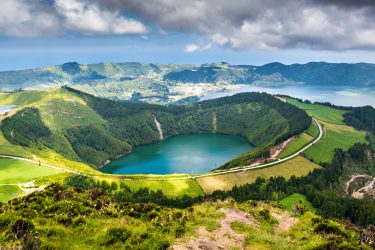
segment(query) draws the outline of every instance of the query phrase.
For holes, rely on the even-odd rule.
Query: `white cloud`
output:
[[[108,8],[129,11],[143,20],[151,22],[167,31],[176,31],[196,34],[219,46],[230,47],[234,49],[260,48],[267,49],[304,48],[330,50],[369,49],[375,50],[375,1],[371,0],[362,1],[324,0],[283,0],[281,5],[279,0],[238,0],[234,1],[220,0],[193,0],[185,1],[183,5],[179,0],[150,0],[146,1],[132,0],[93,0]],[[200,51],[195,46],[189,46],[186,51]]]
[[[55,27],[58,26],[58,19],[53,15],[49,13],[47,9],[40,5],[36,3],[30,2],[23,0],[0,0],[0,34],[5,35],[11,36],[28,37],[44,35],[48,34],[52,35],[57,33]]]
[[[212,46],[212,44],[210,43],[207,44],[202,46],[200,46],[196,44],[189,44],[185,46],[184,52],[189,53],[197,52],[200,51],[209,50]]]
[[[88,35],[99,34],[143,34],[147,33],[146,27],[140,22],[136,20],[123,17],[116,11],[111,11],[100,9],[98,5],[76,0],[56,0],[54,5],[57,12],[63,16],[64,20],[64,25],[68,30],[75,31]]]

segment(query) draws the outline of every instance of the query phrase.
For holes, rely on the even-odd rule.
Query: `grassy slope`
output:
[[[279,176],[283,176],[287,179],[294,175],[297,176],[302,176],[307,174],[314,169],[319,168],[319,165],[309,161],[304,158],[299,156],[292,159],[286,162],[271,167],[259,169],[244,171],[240,172],[221,175],[205,177],[197,178],[198,183],[200,184],[203,189],[205,193],[211,193],[215,190],[219,189],[224,190],[230,190],[233,186],[237,185],[238,186],[253,182],[259,177],[267,178]]]
[[[64,89],[54,89],[47,92],[34,91],[0,95],[0,104],[16,104],[23,107],[29,106],[39,108],[44,124],[57,133],[72,126],[86,126],[90,124],[105,124],[105,121],[90,108],[86,104],[84,101],[75,94]],[[69,160],[63,157],[54,151],[46,149],[42,150],[38,149],[30,149],[28,151],[19,146],[11,144],[0,134],[0,154],[6,154],[20,156],[29,158],[34,154],[38,156],[42,162],[90,174],[103,176],[102,178],[113,180],[110,176],[108,177],[85,164]],[[128,181],[125,183],[134,189],[147,187],[152,190],[156,190],[161,189],[167,196],[180,196],[186,194],[192,196],[203,194],[202,190],[199,185],[195,180],[169,180],[165,181]],[[6,193],[14,192],[7,188]],[[146,177],[142,174],[141,178]],[[152,178],[155,176],[147,176]]]
[[[296,193],[287,197],[280,201],[280,205],[285,209],[291,211],[293,210],[294,205],[299,204],[303,205],[304,206],[310,211],[316,212],[315,211],[316,209],[312,206],[311,202],[309,202],[305,196],[301,194]]]
[[[291,155],[302,148],[314,139],[313,137],[308,134],[304,133],[302,133],[294,138],[287,146],[280,155],[279,158],[284,158]]]
[[[302,103],[294,99],[287,99],[288,103],[292,104],[302,109],[306,110],[307,113],[312,116],[322,121],[338,124],[344,124],[343,119],[344,121],[343,115],[348,112],[346,111],[340,110],[326,106],[323,105],[311,104]]]
[[[170,197],[177,197],[187,195],[194,197],[204,194],[200,186],[197,181],[193,179],[179,180],[170,180],[166,179],[162,181],[154,180],[156,181],[148,180],[138,180],[140,181],[134,180],[124,181],[118,180],[118,182],[124,182],[125,185],[129,186],[132,190],[136,190],[147,187],[149,189],[155,191],[160,190],[166,195]],[[106,178],[102,178],[108,180],[112,181],[115,179]]]
[[[215,236],[218,230],[234,230],[231,235],[226,236],[222,239],[240,236],[241,240],[232,242],[238,247],[246,249],[328,249],[327,243],[334,244],[336,250],[340,247],[351,249],[358,246],[359,234],[356,227],[345,229],[342,224],[329,220],[324,220],[319,216],[309,212],[302,215],[289,213],[268,203],[252,201],[238,203],[231,200],[220,202],[205,202],[186,209],[167,208],[151,204],[118,203],[108,200],[104,195],[95,200],[90,197],[91,192],[85,191],[78,192],[71,189],[67,189],[60,191],[59,187],[50,187],[40,193],[28,198],[23,198],[1,207],[0,220],[3,225],[0,229],[0,242],[7,249],[20,244],[37,242],[39,247],[46,249],[164,249],[173,244],[183,244],[194,237]],[[32,223],[32,227],[25,226],[19,237],[14,237],[11,228],[21,217],[27,223]],[[315,229],[326,225],[335,230],[334,234]],[[226,217],[234,221],[226,225],[224,211],[229,211],[231,216]],[[250,221],[249,226],[235,219],[237,216]],[[292,226],[280,231],[278,226],[279,222]],[[106,205],[93,209],[101,201],[106,201]],[[361,244],[362,249],[370,249],[368,245]],[[278,222],[275,216],[281,217]],[[30,207],[34,209],[30,215]],[[203,228],[209,232],[205,234]],[[54,195],[59,193],[64,195]]]
[[[334,149],[336,148],[340,148],[344,150],[348,149],[357,142],[362,143],[367,143],[366,138],[366,131],[359,131],[349,126],[344,125],[340,125],[322,122],[323,127],[324,125],[325,132],[321,140],[313,146],[306,150],[305,153],[306,157],[316,162],[329,162],[333,159]]]
[[[356,130],[353,128],[344,124],[343,120],[344,120],[343,114],[347,113],[347,111],[340,110],[322,105],[301,103],[294,99],[288,99],[288,102],[298,107],[306,110],[311,115],[320,121],[324,128],[325,132],[321,140],[313,146],[306,150],[305,153],[306,157],[318,163],[327,162],[331,162],[335,148],[346,150],[356,143],[367,143],[366,138],[366,132]],[[317,132],[312,127],[308,133],[313,134]]]
[[[314,122],[312,122],[311,126],[310,126],[306,132],[306,133],[315,138],[319,135],[319,130],[318,125]]]
[[[0,184],[15,184],[27,182],[35,178],[40,176],[44,176],[54,174],[60,172],[60,171],[35,164],[17,160],[5,159],[0,159]]]
[[[0,154],[23,157],[27,158],[31,158],[32,156],[32,154],[24,148],[18,145],[16,145],[12,144],[5,139],[3,135],[2,131],[0,131]]]

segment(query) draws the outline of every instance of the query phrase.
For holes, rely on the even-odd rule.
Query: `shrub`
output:
[[[132,235],[132,232],[126,228],[124,227],[113,227],[115,228],[110,228],[107,232],[105,237],[104,244],[109,245],[111,245],[117,242],[124,242],[129,239]]]

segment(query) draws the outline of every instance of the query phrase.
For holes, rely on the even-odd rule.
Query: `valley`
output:
[[[76,185],[90,193],[94,192],[96,185],[106,191],[104,195],[117,202],[123,199],[133,202],[153,201],[163,206],[181,206],[183,211],[193,204],[198,210],[203,208],[206,217],[209,213],[202,200],[210,196],[215,200],[233,197],[236,201],[228,207],[219,202],[217,206],[228,213],[247,213],[257,219],[249,226],[238,225],[235,219],[228,224],[231,234],[238,234],[236,244],[246,244],[242,237],[250,237],[252,231],[265,234],[274,240],[257,239],[260,245],[269,247],[283,241],[282,236],[297,237],[294,230],[300,230],[301,223],[313,223],[310,216],[315,216],[316,211],[328,211],[316,202],[309,203],[311,194],[305,190],[294,187],[295,180],[306,180],[337,163],[337,149],[350,152],[359,145],[371,146],[373,142],[367,131],[355,129],[346,122],[348,115],[353,111],[325,105],[308,103],[289,97],[254,93],[237,95],[183,106],[170,107],[139,103],[124,103],[95,97],[70,88],[58,88],[47,91],[24,91],[0,96],[0,103],[4,105],[17,105],[16,110],[3,115],[1,129],[3,137],[0,146],[1,156],[9,158],[1,160],[4,174],[0,184],[1,203],[11,200],[8,204],[38,196],[54,187],[75,200],[82,194],[70,193],[68,185]],[[227,162],[214,170],[215,166],[207,168],[202,174],[191,174],[188,167],[179,174],[142,174],[136,170],[133,174],[103,173],[98,167],[109,159],[113,160],[122,153],[160,144],[167,140],[193,135],[201,137],[204,133],[238,135],[252,144],[255,148]],[[212,232],[220,232],[224,222],[215,216],[205,220],[200,213],[196,218],[199,222],[188,232],[182,233],[187,241],[168,238],[168,244],[174,244],[176,248],[186,244],[202,244]],[[269,205],[260,203],[254,211],[237,193],[262,184],[264,179],[271,185],[276,181],[290,185],[286,191],[257,194],[268,199],[281,202],[283,209],[291,211],[278,210],[276,203]],[[302,199],[310,211],[305,215],[297,215],[295,208]],[[90,228],[98,222],[93,212],[91,219],[77,211]],[[75,224],[68,220],[63,235],[70,237]],[[270,211],[269,223],[259,217],[265,209]],[[207,225],[209,219],[219,227],[203,230],[200,226]],[[123,222],[108,219],[106,233],[115,224]],[[308,244],[321,244],[328,241],[323,236]],[[109,243],[112,247],[127,242],[129,238]],[[250,191],[246,191],[246,198],[259,199]],[[294,223],[290,225],[278,224],[286,218]],[[187,240],[197,233],[199,241],[195,242]],[[13,213],[11,207],[3,206],[7,214]],[[58,244],[62,244],[60,236],[55,235]],[[167,244],[153,239],[154,244]],[[52,221],[53,228],[61,227]],[[88,244],[80,240],[82,248]],[[285,248],[292,247],[286,240]],[[39,229],[42,225],[33,219]],[[365,205],[368,198],[361,197]],[[364,171],[357,167],[357,174]],[[59,198],[64,205],[66,198]],[[238,206],[240,210],[233,210],[233,206]],[[138,224],[144,223],[141,218]],[[318,227],[310,224],[312,228]]]

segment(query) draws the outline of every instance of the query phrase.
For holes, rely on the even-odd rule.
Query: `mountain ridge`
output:
[[[6,71],[0,72],[0,91],[11,92],[18,89],[35,90],[42,90],[66,85],[97,96],[113,99],[132,100],[134,95],[139,100],[154,103],[170,103],[197,96],[202,96],[212,91],[218,91],[230,88],[237,88],[241,85],[251,85],[273,87],[296,85],[303,85],[323,87],[338,87],[342,86],[359,87],[370,87],[375,86],[375,64],[365,63],[358,63],[352,64],[344,63],[311,62],[304,64],[293,64],[287,65],[278,62],[274,62],[260,66],[248,65],[232,65],[225,62],[208,63],[200,65],[178,64],[159,64],[134,62],[112,63],[80,64],[76,62],[68,62],[61,65],[57,65],[40,68],[14,71]]]

